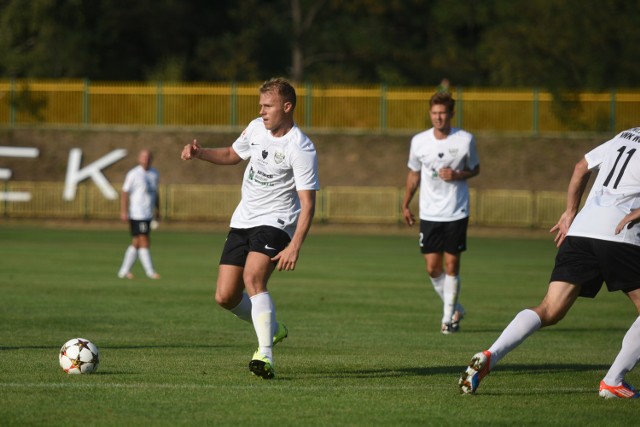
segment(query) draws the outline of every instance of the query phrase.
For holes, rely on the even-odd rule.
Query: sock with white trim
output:
[[[525,309],[518,313],[505,329],[499,337],[489,349],[491,353],[490,370],[505,356],[523,342],[529,336],[541,328],[541,320],[537,313],[530,309]]]
[[[125,252],[122,264],[120,269],[118,273],[118,277],[123,278],[130,272],[131,268],[137,259],[138,255],[137,249],[133,245],[129,245]]]
[[[271,296],[268,292],[264,292],[251,297],[252,309],[251,313],[254,327],[258,339],[259,349],[260,353],[271,361],[273,361],[273,355],[272,351],[273,345],[273,333],[275,322],[275,310]]]
[[[154,269],[149,248],[140,248],[138,251],[139,257],[144,269],[147,276],[150,277],[154,276],[156,273]]]
[[[249,297],[246,292],[243,292],[242,299],[240,303],[235,307],[229,310],[237,317],[242,320],[247,322],[252,323],[252,303]]]
[[[455,276],[445,275],[443,290],[444,298],[442,323],[450,324],[456,307],[460,286],[459,276]]]
[[[603,380],[607,385],[614,386],[620,385],[624,380],[626,373],[632,370],[636,365],[640,359],[640,317],[638,317],[628,330],[623,339],[621,349]]]

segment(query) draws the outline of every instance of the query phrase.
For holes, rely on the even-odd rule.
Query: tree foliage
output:
[[[0,78],[87,78],[95,80],[238,81],[260,80],[275,75],[316,83],[385,83],[393,85],[436,85],[444,76],[460,86],[535,86],[557,91],[569,89],[607,89],[611,87],[637,87],[640,77],[637,59],[640,55],[640,2],[624,0],[567,0],[560,2],[545,0],[388,0],[383,2],[376,0],[189,0],[0,0]]]

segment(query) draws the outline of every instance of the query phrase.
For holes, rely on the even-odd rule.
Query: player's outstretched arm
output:
[[[185,145],[180,156],[182,160],[191,160],[195,158],[203,160],[220,165],[231,165],[238,164],[242,159],[231,146],[222,148],[202,148],[195,138],[192,143]]]

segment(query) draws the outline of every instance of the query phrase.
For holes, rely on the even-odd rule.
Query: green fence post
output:
[[[534,87],[533,92],[533,101],[532,112],[533,114],[532,119],[533,121],[532,126],[532,130],[534,135],[538,135],[539,131],[539,89]]]
[[[84,213],[83,217],[85,221],[91,218],[91,214],[89,206],[89,187],[85,181],[81,187],[83,192],[84,198]]]
[[[170,184],[165,184],[164,189],[165,187],[163,204],[164,208],[164,212],[161,213],[161,219],[164,220],[170,220],[168,213],[169,211],[169,194],[171,186]]]
[[[3,216],[6,218],[8,218],[8,198],[5,197],[5,198],[2,204],[3,208]],[[8,192],[8,180],[5,180],[3,185],[5,194]]]
[[[384,131],[387,127],[387,85],[383,82],[380,89],[381,93],[380,98],[380,129]]]
[[[230,124],[232,127],[236,127],[238,118],[237,105],[237,92],[236,81],[232,81],[230,87],[231,91],[230,96]]]
[[[456,104],[457,102],[458,106],[456,109],[456,127],[460,129],[464,128],[463,127],[463,90],[461,87],[457,87],[456,90]]]
[[[612,87],[610,94],[610,121],[609,125],[610,129],[608,129],[612,132],[615,132],[616,124],[616,89]]]
[[[10,100],[9,119],[9,123],[11,127],[15,126],[16,122],[16,111],[17,107],[16,102],[16,83],[15,78],[11,78],[10,85]]]
[[[312,119],[312,95],[313,89],[311,83],[307,82],[305,85],[306,92],[305,101],[305,108],[304,123],[305,127],[309,127],[309,128],[313,126]]]
[[[163,123],[164,107],[163,103],[164,99],[163,94],[163,81],[157,81],[156,88],[156,125],[160,127]]]
[[[90,99],[89,94],[89,80],[85,78],[83,82],[83,95],[82,118],[82,122],[85,127],[89,125],[90,103],[89,104]]]

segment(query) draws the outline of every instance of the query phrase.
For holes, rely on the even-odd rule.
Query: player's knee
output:
[[[232,309],[237,306],[239,302],[234,304],[234,299],[232,295],[220,293],[216,293],[215,296],[215,302],[220,306],[228,310]]]
[[[565,317],[566,311],[557,310],[547,307],[543,306],[539,306],[533,309],[540,318],[542,327],[552,326],[558,323]]]
[[[436,278],[441,276],[442,275],[444,270],[443,271],[442,267],[431,266],[427,266],[427,271],[428,275],[432,278]]]

